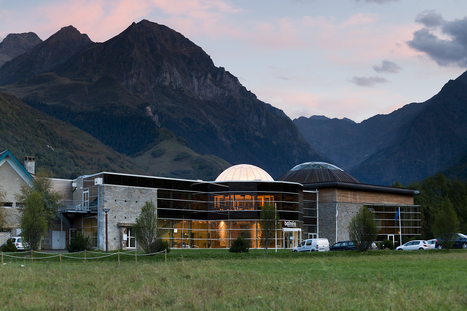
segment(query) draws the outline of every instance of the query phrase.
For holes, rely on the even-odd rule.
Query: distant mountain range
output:
[[[8,61],[0,69],[0,80],[1,90],[14,95],[33,107],[70,124],[90,134],[117,152],[131,157],[150,174],[160,174],[163,170],[165,175],[177,177],[212,179],[230,164],[247,163],[257,165],[277,177],[298,163],[328,159],[313,149],[290,119],[280,110],[261,101],[239,83],[238,79],[223,68],[215,67],[211,59],[204,51],[182,35],[164,26],[144,20],[133,24],[120,34],[104,43],[95,43],[72,26],[63,28],[46,40],[35,44],[32,48]],[[175,140],[186,151],[175,152],[168,142]],[[170,154],[173,158],[164,162],[161,158]],[[190,165],[180,165],[184,161]]]
[[[409,104],[387,115],[377,115],[358,124],[347,119],[331,119],[324,117],[297,118],[294,122],[307,140],[316,149],[330,158],[332,162],[344,169],[362,182],[384,184],[389,185],[397,181],[405,184],[415,181],[419,181],[438,172],[444,172],[450,177],[465,180],[467,176],[466,165],[467,161],[467,72],[454,80],[449,81],[438,94],[423,103],[415,103]]]
[[[120,34],[103,43],[95,43],[72,26],[65,27],[43,42],[33,33],[7,35],[0,46],[0,150],[9,149],[17,156],[36,155],[39,166],[50,166],[58,177],[72,178],[79,174],[105,170],[185,178],[212,180],[224,169],[232,164],[247,163],[259,166],[276,178],[297,164],[310,161],[327,161],[339,166],[364,183],[390,185],[397,181],[405,184],[423,179],[440,171],[452,178],[467,179],[467,73],[447,83],[437,95],[423,103],[409,104],[387,115],[378,115],[359,123],[346,119],[330,119],[324,116],[301,117],[292,121],[280,110],[260,100],[240,84],[237,78],[221,67],[216,67],[210,57],[202,49],[180,34],[162,25],[144,20],[130,26]]]

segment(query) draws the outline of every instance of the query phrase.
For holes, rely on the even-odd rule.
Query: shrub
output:
[[[174,161],[180,161],[188,158],[192,158],[191,157],[190,153],[186,152],[182,152],[178,154],[174,157]]]
[[[248,252],[249,250],[248,241],[243,238],[239,237],[235,240],[234,240],[229,250],[229,252],[233,252],[237,253]]]
[[[2,252],[16,252],[17,250],[16,246],[15,245],[12,240],[13,239],[8,239],[6,243],[2,246]]]
[[[68,247],[68,252],[78,252],[86,250],[91,250],[91,242],[90,237],[85,237],[81,232],[77,232],[76,234],[71,240]]]
[[[152,252],[160,252],[166,250],[168,254],[170,251],[169,245],[167,241],[164,241],[159,238],[157,238],[151,245]]]
[[[156,148],[158,149],[154,149],[151,153],[151,155],[155,158],[157,158],[163,155],[164,153],[165,155],[166,149],[164,148]]]
[[[385,249],[387,248],[393,250],[394,250],[394,245],[392,241],[387,239],[383,241],[382,241],[381,245],[381,249]]]

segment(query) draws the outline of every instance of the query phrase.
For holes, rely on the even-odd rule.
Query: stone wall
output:
[[[319,189],[319,237],[328,239],[331,245],[337,241],[349,240],[348,228],[351,218],[356,214],[363,204],[390,204],[413,205],[414,201],[413,196],[365,191],[360,191],[340,189],[330,188],[332,189]],[[336,222],[336,205],[337,206],[339,216]],[[336,237],[336,224],[337,222],[337,240]]]
[[[112,185],[98,185],[99,190],[98,235],[98,248],[105,251],[105,214],[103,211],[104,208],[109,208],[108,216],[108,250],[117,250],[122,248],[122,226],[119,227],[119,224],[133,224],[140,213],[142,206],[148,201],[152,201],[157,205],[157,189]]]

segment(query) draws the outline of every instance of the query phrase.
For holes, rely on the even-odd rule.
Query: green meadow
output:
[[[140,253],[110,253],[108,258],[101,252],[84,253],[74,254],[63,253],[60,263],[60,256],[35,253],[33,262],[28,253],[15,253],[16,259],[4,253],[0,274],[2,284],[0,304],[0,310],[467,310],[467,250],[398,252],[394,251],[371,251],[367,253],[351,252],[293,253],[289,250],[270,251],[266,256],[264,250],[252,250],[244,254],[234,254],[224,250],[172,250],[165,259],[165,253],[145,257]]]

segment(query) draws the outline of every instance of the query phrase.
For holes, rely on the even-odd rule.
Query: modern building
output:
[[[284,181],[274,181],[269,174],[257,167],[250,165],[237,165],[226,170],[213,182],[113,173],[106,172],[88,176],[82,176],[72,182],[73,203],[65,206],[60,212],[67,221],[70,238],[77,230],[92,238],[93,246],[103,250],[108,240],[108,250],[123,249],[134,249],[137,245],[132,227],[144,204],[149,201],[155,202],[157,209],[160,236],[169,243],[170,247],[189,248],[228,248],[237,237],[242,237],[248,240],[251,248],[264,248],[264,241],[261,237],[260,211],[263,204],[272,204],[277,210],[279,217],[279,226],[276,237],[270,241],[269,247],[290,248],[301,240],[301,230],[303,222],[303,214],[301,201],[302,184]]]
[[[316,236],[328,238],[331,243],[349,239],[348,227],[351,219],[363,205],[373,212],[375,221],[379,229],[377,241],[388,239],[399,244],[403,236],[416,236],[421,235],[421,223],[420,206],[414,204],[414,196],[419,192],[412,190],[383,186],[364,184],[343,170],[331,164],[320,162],[308,162],[296,166],[277,179],[281,181],[297,182],[303,185],[304,215],[310,214],[314,216],[314,204],[307,201],[311,198],[310,202],[318,202],[318,215],[317,224],[314,223],[315,219],[304,216],[303,235],[309,237]],[[309,205],[311,209],[307,210]]]
[[[420,208],[412,203],[416,191],[389,187],[363,184],[336,166],[319,162],[311,162],[298,165],[276,180],[263,170],[255,166],[243,164],[229,167],[214,181],[191,180],[107,172],[78,177],[74,180],[52,179],[54,190],[63,193],[62,206],[54,226],[44,239],[42,249],[64,249],[78,231],[91,238],[93,247],[103,250],[136,249],[137,244],[132,227],[144,204],[150,201],[156,204],[160,236],[173,248],[228,248],[237,237],[243,237],[249,241],[250,248],[261,248],[265,247],[261,229],[260,212],[263,204],[271,204],[277,209],[279,226],[268,247],[291,248],[305,238],[326,237],[331,242],[348,239],[348,223],[362,205],[373,211],[380,230],[378,240],[389,238],[398,241],[402,235],[413,236],[420,235]],[[33,177],[25,168],[32,163],[25,163],[24,168],[9,152],[0,154],[0,176],[9,180],[18,180],[19,184],[11,189],[8,181],[2,184],[8,194],[4,203],[14,209],[16,203],[9,204],[21,183],[30,183]],[[400,218],[395,220],[398,210]]]

